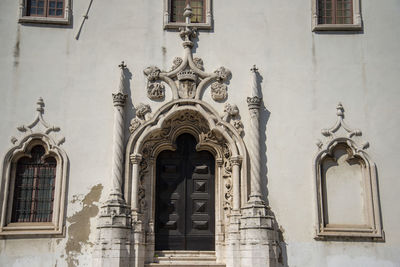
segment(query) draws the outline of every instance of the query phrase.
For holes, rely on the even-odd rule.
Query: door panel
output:
[[[156,194],[156,250],[215,250],[214,183],[215,162],[213,157],[209,152],[203,151],[197,152],[195,149],[196,143],[194,138],[188,134],[183,134],[177,138],[177,151],[165,151],[161,152],[157,159]]]

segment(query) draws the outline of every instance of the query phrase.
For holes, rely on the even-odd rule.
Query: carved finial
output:
[[[121,68],[121,70],[124,70],[127,66],[124,61],[121,61],[121,64],[118,65],[119,68]]]
[[[251,68],[251,71],[255,73],[256,72],[258,72],[258,67],[257,69],[256,65],[252,65],[254,66]]]
[[[128,95],[124,94],[125,88],[125,75],[124,70],[125,70],[127,66],[123,60],[118,66],[121,70],[120,81],[119,86],[118,93],[114,94],[112,94],[114,106],[122,106],[122,108],[125,104],[127,96]]]
[[[192,9],[190,5],[189,4],[185,7],[184,11],[183,16],[184,17],[187,24],[191,23],[190,22],[190,19],[193,15]]]
[[[252,69],[251,67],[252,79],[252,97],[256,97],[260,98],[260,93],[259,95],[258,87],[257,74],[258,70],[256,66],[257,65],[253,65]]]
[[[39,97],[38,102],[37,100],[37,105],[38,105],[36,109],[39,113],[43,114],[44,110],[44,103],[42,97]]]
[[[341,103],[339,102],[336,108],[337,110],[337,114],[336,112],[337,116],[338,116],[343,118],[344,114],[344,109]]]

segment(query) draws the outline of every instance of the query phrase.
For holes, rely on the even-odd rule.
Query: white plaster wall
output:
[[[249,3],[237,0],[213,0],[214,28],[212,32],[200,32],[195,55],[202,58],[207,72],[223,65],[232,71],[228,102],[238,104],[246,131],[250,125],[245,99],[250,93],[250,67],[256,63],[263,78],[262,87],[266,109],[262,114],[265,146],[261,147],[264,152],[263,176],[268,177],[268,191],[270,204],[282,229],[286,244],[287,265],[295,266],[399,266],[400,258],[400,213],[398,208],[400,181],[398,177],[400,118],[399,104],[400,54],[397,47],[400,40],[400,2],[396,0],[362,0],[364,31],[359,33],[311,33],[311,1],[253,0]],[[0,154],[4,155],[10,145],[10,136],[15,134],[17,125],[29,123],[34,118],[35,102],[40,95],[45,101],[45,120],[60,127],[66,141],[63,146],[70,159],[66,232],[66,237],[57,239],[17,239],[0,241],[0,266],[61,266],[90,265],[90,250],[95,237],[95,218],[88,216],[104,198],[109,187],[108,182],[111,166],[112,128],[113,109],[111,95],[118,87],[119,73],[117,66],[124,59],[132,74],[130,99],[127,106],[129,120],[133,116],[132,105],[141,102],[151,103],[153,111],[163,104],[146,99],[145,80],[142,70],[149,65],[156,65],[163,69],[169,69],[175,56],[181,56],[183,51],[178,33],[163,31],[162,26],[162,0],[120,0],[94,1],[78,41],[74,38],[89,1],[73,1],[73,22],[70,26],[18,25],[18,3],[14,0],[1,0],[0,5],[0,111]],[[371,145],[368,151],[377,164],[382,215],[386,239],[384,243],[362,242],[326,242],[314,240],[315,206],[312,162],[317,149],[315,142],[320,136],[320,130],[332,125],[336,119],[335,108],[339,100],[344,104],[346,120],[353,127],[360,128]],[[89,235],[79,236],[71,230],[77,222],[89,229]],[[213,103],[207,89],[204,98],[222,112],[223,104]],[[102,192],[100,200],[93,190]],[[73,243],[73,250],[64,249]],[[167,89],[167,101],[171,97]]]

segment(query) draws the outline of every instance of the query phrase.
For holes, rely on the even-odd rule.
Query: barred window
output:
[[[56,172],[56,161],[54,157],[48,157],[44,158],[45,150],[40,144],[31,149],[30,157],[24,157],[18,160],[16,164],[15,184],[13,190],[13,200],[11,222],[52,222]]]
[[[189,4],[192,9],[193,15],[191,19],[191,23],[204,23],[205,21],[205,5],[204,0],[172,0],[171,3],[171,22],[185,22],[183,15],[185,7]]]
[[[353,24],[353,0],[318,0],[318,24]]]

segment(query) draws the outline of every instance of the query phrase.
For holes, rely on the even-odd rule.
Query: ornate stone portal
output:
[[[203,262],[208,266],[214,265],[231,267],[236,266],[248,266],[250,262],[255,266],[277,266],[276,232],[273,228],[274,219],[261,196],[259,142],[258,109],[262,100],[257,94],[248,99],[252,120],[251,158],[249,159],[242,137],[243,125],[238,116],[239,111],[236,105],[226,104],[223,113],[219,114],[211,105],[201,100],[204,89],[210,84],[212,98],[216,101],[227,100],[227,82],[231,74],[228,69],[221,67],[212,73],[204,73],[203,62],[200,58],[192,58],[193,37],[196,37],[196,29],[187,26],[180,29],[180,35],[183,40],[184,58],[175,58],[171,71],[165,72],[154,66],[145,69],[144,73],[147,77],[147,94],[150,99],[160,101],[165,99],[165,84],[172,90],[172,99],[152,114],[149,105],[143,104],[136,105],[136,118],[132,119],[129,129],[131,134],[126,146],[124,187],[122,200],[118,197],[123,188],[117,188],[120,184],[118,175],[113,172],[112,181],[114,188],[110,195],[110,200],[104,206],[99,225],[99,236],[95,258],[99,259],[96,266],[109,266],[108,264],[119,266],[156,266],[164,261],[155,250],[155,210],[156,160],[159,153],[165,150],[176,150],[175,143],[178,136],[184,133],[190,133],[197,141],[196,151],[206,150],[213,154],[216,163],[215,172],[215,260]],[[192,14],[191,7],[187,6],[184,15],[188,26]],[[115,126],[115,139],[123,140],[122,128]],[[180,262],[169,257],[168,263],[178,267]],[[122,116],[117,107],[115,120],[117,125]],[[119,154],[120,149],[114,148],[114,161]],[[251,160],[251,181],[250,185],[248,164]],[[131,214],[126,214],[126,205],[130,205]],[[118,163],[114,162],[113,170],[119,170]],[[204,259],[199,256],[195,261],[200,264]],[[253,103],[251,99],[259,100]]]

